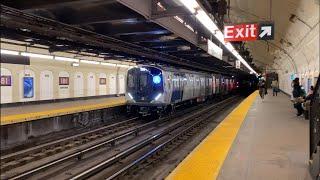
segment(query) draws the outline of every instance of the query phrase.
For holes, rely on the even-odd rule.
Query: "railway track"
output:
[[[31,162],[42,159],[50,155],[51,156],[57,153],[84,145],[89,142],[94,140],[105,136],[109,136],[115,133],[135,126],[139,124],[138,117],[133,118],[116,123],[86,132],[82,133],[69,137],[61,139],[51,142],[43,144],[7,155],[1,156],[0,166],[1,172],[5,172],[20,166],[22,166]]]
[[[23,179],[36,177],[37,179],[51,177],[59,172],[61,175],[61,169],[68,170],[68,162],[72,161],[74,162],[70,164],[82,162],[78,160],[86,161],[97,154],[101,153],[105,153],[106,150],[114,153],[109,157],[118,157],[113,160],[108,160],[113,163],[119,162],[119,158],[123,158],[130,155],[130,151],[119,157],[115,155],[120,151],[124,151],[129,149],[130,141],[134,144],[135,143],[143,140],[149,133],[158,129],[164,129],[166,125],[171,123],[178,118],[186,114],[186,112],[194,112],[208,105],[209,104],[203,104],[198,106],[186,109],[178,112],[174,115],[170,117],[166,117],[143,124],[137,125],[137,118],[135,118],[108,126],[92,131],[84,133],[71,137],[66,138],[50,143],[5,156],[1,157],[1,167],[8,167],[7,163],[19,161],[14,168],[14,163],[11,163],[11,166],[14,171],[2,175],[1,179]],[[47,161],[38,162],[39,159],[48,157],[55,156]],[[67,154],[66,149],[77,147],[77,150],[68,152]],[[78,173],[71,172],[65,177],[69,178]],[[88,145],[84,148],[79,148],[79,145],[83,143]],[[122,149],[121,149],[122,144],[128,145]],[[27,165],[29,166],[25,168],[19,166]],[[38,153],[43,156],[37,158]],[[54,167],[59,167],[57,172]],[[98,164],[95,160],[92,164]],[[17,166],[19,170],[15,170]],[[37,174],[40,174],[39,178],[38,178]],[[43,172],[48,171],[48,174]],[[66,166],[60,164],[67,164]],[[177,125],[173,127],[177,128]],[[138,150],[135,147],[134,150]]]
[[[105,170],[108,172],[102,172],[102,175],[97,179],[108,177],[105,179],[114,179],[126,176],[125,180],[126,179],[132,179],[131,174],[137,174],[137,172],[141,171],[155,162],[162,156],[161,152],[165,154],[175,147],[185,141],[210,120],[210,117],[224,108],[234,101],[236,99],[232,98],[211,106],[210,106],[199,111],[195,112],[188,116],[181,119],[175,123],[168,126],[168,127],[154,135],[152,135],[145,139],[137,143],[109,158],[97,164],[74,176],[70,179],[74,180],[79,179],[86,179],[91,177]],[[113,168],[109,168],[114,164],[119,167]],[[120,164],[116,162],[122,162]],[[139,151],[143,151],[142,153]]]

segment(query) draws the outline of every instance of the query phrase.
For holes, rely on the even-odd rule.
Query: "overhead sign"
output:
[[[224,40],[227,41],[244,41],[265,40],[273,40],[274,38],[274,23],[270,22],[265,22],[263,23],[255,23],[245,24],[225,25],[224,28]]]
[[[221,60],[222,60],[223,51],[222,48],[221,48],[212,42],[213,41],[207,40],[208,44],[208,54],[209,54]]]

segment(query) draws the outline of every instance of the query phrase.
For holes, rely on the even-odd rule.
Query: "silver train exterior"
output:
[[[186,102],[199,102],[204,101],[209,98],[212,98],[218,95],[224,95],[234,89],[235,85],[235,80],[232,78],[216,74],[212,74],[173,68],[169,67],[163,67],[143,65],[129,69],[127,76],[127,84],[125,98],[126,96],[128,112],[138,112],[141,114],[147,114],[151,112],[155,112],[160,113],[173,111],[176,105]]]

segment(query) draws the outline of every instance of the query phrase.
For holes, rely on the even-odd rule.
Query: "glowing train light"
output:
[[[153,83],[155,84],[159,84],[161,82],[161,78],[160,75],[157,75],[153,76]]]

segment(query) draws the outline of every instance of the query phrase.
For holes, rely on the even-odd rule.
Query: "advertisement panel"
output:
[[[3,86],[11,86],[11,76],[5,75],[3,76],[1,76],[0,85]]]
[[[34,81],[33,77],[23,77],[23,92],[24,98],[32,98],[34,95]]]

